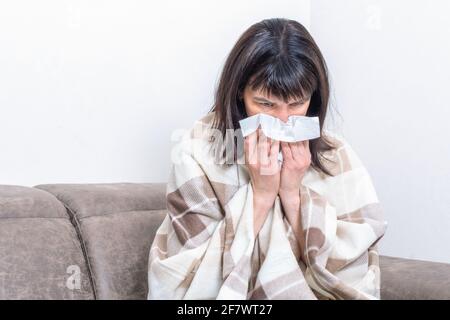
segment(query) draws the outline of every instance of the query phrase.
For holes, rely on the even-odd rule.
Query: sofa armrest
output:
[[[381,279],[381,299],[386,300],[401,300],[450,299],[450,264],[425,261],[383,256],[380,257]]]

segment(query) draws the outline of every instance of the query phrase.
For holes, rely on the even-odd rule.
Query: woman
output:
[[[323,129],[329,99],[329,87],[325,62],[319,49],[306,29],[297,21],[282,19],[267,19],[253,25],[238,40],[226,61],[216,93],[213,109],[195,124],[178,145],[167,188],[167,216],[157,232],[149,256],[149,299],[379,299],[380,274],[376,244],[384,235],[386,223],[369,175],[348,143],[341,137]],[[319,117],[321,136],[317,139],[288,143],[268,139],[260,129],[243,139],[238,121],[260,113],[267,114],[286,122],[289,116]],[[283,157],[282,163],[277,159],[280,151]]]

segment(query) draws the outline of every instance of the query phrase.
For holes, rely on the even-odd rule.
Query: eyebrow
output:
[[[274,103],[276,102],[273,102],[265,98],[256,96],[255,95],[254,100],[258,100],[262,102],[267,102],[275,104]],[[293,102],[288,105],[291,105],[300,103],[304,103],[306,101],[302,99],[303,100],[300,100]]]

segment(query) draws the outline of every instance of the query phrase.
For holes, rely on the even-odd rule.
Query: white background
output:
[[[215,85],[226,57],[240,34],[252,24],[265,18],[283,16],[309,23],[309,1],[290,0],[272,1],[166,1],[94,0],[78,1],[21,0],[0,2],[0,184],[34,185],[44,183],[136,182],[167,181],[170,162],[171,134],[174,129],[187,129],[212,106]]]
[[[424,1],[303,0],[261,1],[177,1],[167,2],[133,1],[0,1],[0,184],[32,185],[44,183],[152,182],[166,181],[170,164],[171,134],[176,129],[187,128],[210,108],[216,83],[227,54],[241,33],[252,24],[264,18],[284,17],[298,20],[310,30],[327,60],[333,89],[331,106],[342,114],[342,130],[369,170],[390,224],[381,246],[381,254],[446,262],[450,262],[450,199],[448,190],[450,186],[449,106],[450,90],[450,3],[444,0]]]
[[[311,32],[324,54],[330,69],[334,89],[335,103],[343,118],[343,131],[371,173],[379,197],[384,207],[389,225],[381,246],[383,254],[446,262],[450,262],[450,105],[450,2],[445,0],[423,1],[411,1],[313,0],[311,4]]]

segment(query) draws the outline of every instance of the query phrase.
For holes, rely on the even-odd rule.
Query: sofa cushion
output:
[[[39,185],[35,188],[44,189],[52,193],[63,203],[74,218],[75,223],[82,237],[92,275],[96,297],[100,299],[146,299],[148,288],[148,257],[151,244],[155,233],[166,214],[165,207],[165,184],[113,183],[108,184],[65,184]]]
[[[44,191],[27,187],[6,185],[0,185],[0,299],[94,299],[91,282],[77,234],[62,204],[52,195]]]
[[[381,276],[381,299],[386,300],[443,299],[450,300],[450,264],[441,263],[401,258],[382,256],[380,260]]]
[[[87,217],[82,219],[80,223],[86,244],[96,286],[98,299],[145,299],[148,291],[148,256],[153,237],[165,214],[164,210],[159,211],[133,211],[112,213],[108,215]]]

